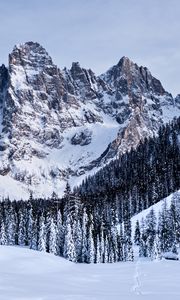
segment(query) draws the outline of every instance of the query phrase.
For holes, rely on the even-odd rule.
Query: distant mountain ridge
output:
[[[82,68],[79,63],[74,62],[70,70],[66,69],[60,70],[53,62],[50,56],[42,46],[33,42],[28,42],[15,46],[9,57],[9,65],[7,69],[3,64],[0,68],[0,195],[8,195],[12,198],[28,198],[30,191],[39,195],[50,196],[54,190],[58,195],[62,194],[67,180],[73,185],[77,184],[87,175],[96,171],[118,155],[136,146],[146,137],[156,135],[160,125],[165,123],[180,115],[180,96],[173,98],[171,94],[164,90],[159,80],[153,77],[147,68],[139,66],[123,56],[118,63],[100,76],[96,76],[93,71]]]

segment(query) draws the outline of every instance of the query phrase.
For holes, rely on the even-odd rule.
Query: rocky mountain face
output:
[[[7,69],[3,64],[0,69],[0,195],[8,195],[12,198],[27,198],[31,190],[38,195],[49,196],[54,190],[58,195],[62,194],[66,181],[69,180],[72,185],[79,183],[88,174],[94,172],[121,153],[138,145],[141,140],[156,133],[160,125],[169,121],[180,114],[180,95],[174,99],[171,94],[165,91],[159,80],[153,77],[147,68],[140,67],[124,56],[116,65],[100,76],[96,76],[93,71],[82,68],[79,63],[74,62],[70,70],[66,69],[60,70],[53,62],[51,58],[43,47],[37,43],[27,41],[27,43],[15,46],[9,57],[9,65]]]

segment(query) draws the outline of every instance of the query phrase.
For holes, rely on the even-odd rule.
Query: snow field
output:
[[[5,300],[121,300],[134,300],[138,299],[157,300],[163,299],[164,300],[180,300],[180,287],[179,283],[180,273],[180,261],[169,261],[165,260],[159,261],[137,260],[132,262],[109,264],[76,264],[69,262],[62,258],[54,256],[50,254],[39,252],[23,248],[8,246],[0,246],[0,299]]]

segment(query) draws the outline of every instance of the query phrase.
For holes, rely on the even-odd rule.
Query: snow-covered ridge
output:
[[[58,195],[62,195],[67,179],[73,185],[80,183],[87,174],[93,173],[121,153],[138,145],[139,141],[156,133],[160,125],[171,120],[180,114],[179,98],[173,99],[172,95],[165,91],[159,80],[155,79],[147,68],[139,67],[127,58],[123,57],[118,64],[99,77],[95,75],[93,71],[82,68],[79,63],[73,63],[71,70],[61,70],[55,65],[46,50],[39,43],[27,42],[27,43],[15,46],[9,57],[9,65],[8,70],[0,66],[0,117],[1,123],[0,127],[2,132],[0,136],[0,196],[8,195],[12,198],[28,198],[31,190],[39,196],[50,196],[54,190]]]
[[[158,217],[159,213],[162,212],[163,207],[166,202],[167,209],[168,208],[170,207],[174,194],[175,196],[176,194],[180,196],[180,190],[176,191],[178,192],[173,193],[167,197],[161,200],[157,203],[144,210],[136,215],[132,217],[131,221],[132,225],[132,237],[134,234],[135,226],[137,221],[139,221],[139,223],[143,220],[141,219],[145,219],[152,209],[153,209],[154,212],[156,217]]]

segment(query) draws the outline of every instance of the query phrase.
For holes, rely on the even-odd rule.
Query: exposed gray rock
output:
[[[37,190],[40,185],[48,186],[48,192],[50,185],[52,190],[56,188],[57,193],[62,192],[62,179],[67,180],[71,178],[83,175],[95,167],[100,167],[107,163],[118,155],[138,145],[141,140],[156,133],[160,125],[171,120],[175,116],[180,115],[180,95],[173,99],[172,95],[164,90],[159,80],[153,77],[149,70],[134,63],[126,57],[121,58],[119,63],[100,76],[96,76],[92,70],[83,68],[77,62],[73,63],[70,71],[66,68],[60,70],[53,62],[50,56],[42,46],[32,41],[27,43],[15,46],[9,57],[9,65],[7,69],[3,64],[0,69],[0,175],[9,177],[24,184],[23,189]],[[75,147],[79,145],[84,147]]]
[[[175,99],[175,103],[178,108],[180,109],[180,94],[178,94]]]
[[[83,146],[87,145],[91,143],[91,140],[92,132],[91,132],[87,129],[83,131],[81,131],[79,132],[74,135],[71,139],[71,143],[74,145],[79,145]]]

